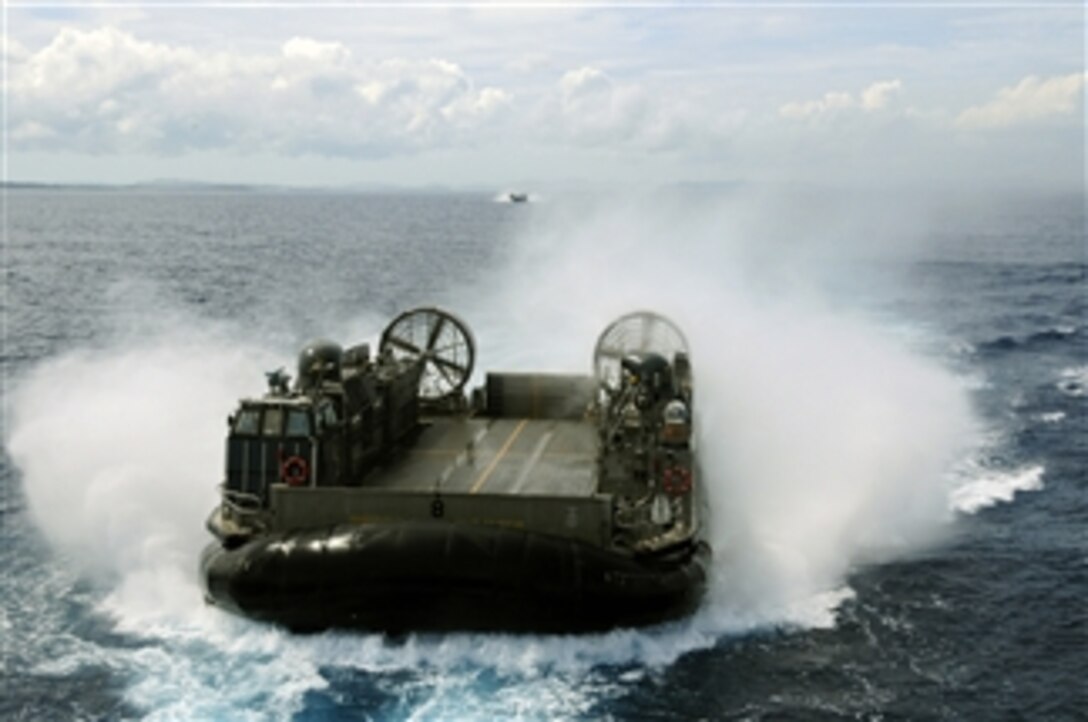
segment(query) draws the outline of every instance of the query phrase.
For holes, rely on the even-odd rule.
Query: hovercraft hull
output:
[[[232,549],[215,542],[205,549],[200,566],[208,600],[226,610],[302,632],[333,628],[355,628],[389,632],[454,630],[563,632],[603,630],[621,626],[640,626],[688,615],[697,607],[705,586],[709,547],[697,542],[651,557],[636,557],[569,539],[512,529],[431,521],[419,523],[344,525],[261,536]]]

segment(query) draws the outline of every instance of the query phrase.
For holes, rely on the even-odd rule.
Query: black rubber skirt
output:
[[[571,540],[503,528],[434,523],[349,525],[263,536],[231,549],[216,542],[205,548],[199,568],[209,602],[249,618],[276,623],[297,631],[315,631],[331,628],[355,628],[398,633],[445,630],[575,632],[651,624],[691,614],[698,605],[705,586],[710,550],[704,543],[694,543],[653,558],[627,556]]]

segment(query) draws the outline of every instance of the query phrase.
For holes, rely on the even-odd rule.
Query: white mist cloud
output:
[[[1029,124],[1058,116],[1067,116],[1079,111],[1083,120],[1084,109],[1082,98],[1083,90],[1088,73],[1082,72],[1042,79],[1036,76],[1027,76],[1015,85],[1001,88],[993,99],[984,104],[969,107],[955,118],[955,127],[968,130],[983,129],[1000,129]]]
[[[691,343],[702,480],[711,497],[716,592],[706,614],[711,620],[788,619],[795,609],[841,587],[853,565],[906,553],[937,541],[949,527],[949,468],[969,452],[976,431],[964,384],[938,363],[908,348],[886,328],[828,303],[817,274],[857,273],[848,262],[854,252],[874,253],[857,219],[883,213],[859,201],[840,208],[791,196],[740,193],[712,204],[658,196],[613,200],[572,216],[542,216],[515,250],[510,267],[495,275],[497,288],[474,288],[464,312],[484,345],[480,354],[503,367],[588,371],[595,336],[619,314],[646,307],[676,320]],[[907,248],[921,229],[918,218],[898,229]]]
[[[831,91],[824,94],[820,99],[808,101],[796,101],[783,104],[779,109],[779,116],[790,119],[809,119],[842,111],[853,110],[867,112],[879,111],[888,107],[892,97],[901,90],[902,84],[899,79],[876,82],[864,89],[856,96],[848,92],[840,91]]]
[[[270,357],[261,350],[232,343],[194,328],[98,352],[75,351],[42,363],[18,383],[12,395],[9,436],[4,441],[20,471],[33,518],[56,545],[92,574],[122,579],[130,574],[165,570],[190,579],[196,553],[207,540],[201,522],[215,502],[222,467],[223,419],[232,407],[240,389],[252,391]]]

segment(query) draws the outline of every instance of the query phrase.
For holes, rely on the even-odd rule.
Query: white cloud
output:
[[[721,137],[726,128],[734,128],[739,114],[735,109],[718,113],[712,108],[698,105],[687,90],[664,83],[618,82],[599,68],[584,66],[563,74],[551,93],[546,95],[533,126],[558,141],[586,147],[637,150],[647,152],[674,150],[684,146],[689,150],[712,139]]]
[[[498,112],[512,102],[512,96],[505,91],[491,87],[486,87],[476,94],[459,96],[452,102],[443,107],[441,111],[444,117],[449,121],[461,124],[472,124],[480,118],[487,118]]]
[[[874,111],[883,109],[888,106],[892,96],[899,92],[902,86],[901,81],[897,79],[896,80],[876,82],[861,92],[861,108],[867,111]]]
[[[602,70],[591,67],[583,67],[564,74],[558,84],[560,127],[575,139],[592,141],[607,138],[615,140],[629,139],[636,130],[640,117],[644,111],[644,103],[640,89],[632,85],[618,86]]]
[[[1083,180],[1083,74],[1066,74],[1081,63],[1083,19],[1063,11],[1042,19],[1026,40],[1019,20],[963,30],[964,13],[910,14],[911,23],[885,21],[880,14],[790,10],[767,12],[559,9],[538,12],[492,8],[323,12],[177,12],[144,8],[126,17],[97,7],[54,17],[13,9],[17,40],[6,38],[9,147],[14,174],[42,178],[67,165],[83,173],[96,162],[109,174],[196,175],[217,156],[260,180],[281,161],[283,177],[325,181],[325,169],[339,168],[341,177],[394,174],[421,182],[443,173],[458,182],[470,175],[682,179],[828,177],[850,171],[855,177],[948,177],[950,165],[971,174],[1023,179],[1027,167],[1039,177]],[[111,158],[144,158],[141,169],[115,170]],[[847,15],[864,25],[865,33],[841,31]],[[981,129],[1022,125],[1021,133],[985,133]]]
[[[1080,100],[1088,73],[1075,73],[1044,79],[1034,76],[1025,77],[1016,85],[1000,89],[994,99],[982,105],[969,107],[957,116],[955,126],[962,129],[1000,129],[1026,124],[1056,116],[1068,115],[1079,109],[1083,114],[1083,107]]]
[[[779,107],[779,115],[784,118],[800,120],[817,118],[821,116],[832,115],[843,111],[858,110],[865,112],[875,112],[887,108],[892,97],[901,90],[902,84],[899,79],[875,82],[866,88],[856,97],[849,92],[835,91],[825,93],[823,97],[818,100],[790,102]]]
[[[508,63],[508,68],[513,71],[519,73],[531,73],[547,67],[552,63],[551,58],[549,54],[541,52],[530,52],[521,55]]]
[[[39,51],[25,54],[10,65],[10,111],[13,143],[18,147],[100,153],[117,151],[173,154],[201,148],[223,148],[261,152],[339,154],[375,156],[459,142],[461,133],[486,125],[510,100],[509,93],[494,87],[478,88],[458,65],[443,59],[359,61],[345,45],[300,37],[291,38],[274,53],[207,53],[185,46],[146,42],[109,27],[92,30],[64,29]]]
[[[119,29],[107,27],[90,30],[63,28],[44,47],[22,55],[10,65],[11,127],[19,130],[10,136],[16,150],[49,150],[99,154],[118,152],[168,155],[218,148],[244,152],[359,157],[376,157],[415,153],[426,149],[480,146],[514,138],[535,143],[588,147],[605,144],[653,152],[709,139],[738,117],[735,107],[716,113],[689,98],[684,88],[635,80],[617,82],[600,68],[586,65],[560,75],[551,85],[519,87],[518,93],[495,85],[478,85],[462,66],[445,58],[364,59],[345,44],[296,35],[267,52],[205,52],[189,46],[145,41]]]
[[[13,141],[35,141],[53,138],[56,134],[53,130],[34,121],[26,121],[12,128],[9,133],[9,139]]]
[[[284,44],[282,50],[284,57],[291,59],[303,59],[329,65],[344,65],[351,59],[351,51],[340,43],[332,43],[320,42],[310,38],[302,37],[294,37]]]
[[[17,40],[6,34],[0,38],[0,52],[5,62],[16,62],[21,60],[28,55],[27,49]]]
[[[104,94],[123,89],[146,75],[156,73],[173,60],[170,49],[165,46],[142,42],[115,29],[107,28],[84,32],[69,27],[59,32],[50,44],[36,53],[25,55],[10,68],[10,88],[16,102],[83,102],[90,98],[101,99]]]
[[[787,103],[781,106],[779,112],[782,117],[800,119],[815,117],[837,110],[853,107],[854,101],[850,93],[840,92],[828,92],[820,99],[811,101]]]
[[[613,86],[612,81],[599,69],[587,66],[565,73],[561,79],[559,84],[564,96],[564,101],[569,101],[609,92]]]

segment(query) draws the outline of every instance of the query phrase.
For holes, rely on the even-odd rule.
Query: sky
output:
[[[127,183],[163,179],[312,186],[362,185],[528,188],[633,183],[770,182],[1084,190],[1085,180],[1085,10],[1082,3],[861,2],[809,3],[431,3],[424,5],[341,3],[160,2],[70,3],[11,0],[4,5],[4,176],[9,181]]]

